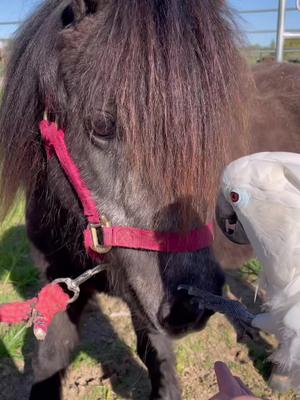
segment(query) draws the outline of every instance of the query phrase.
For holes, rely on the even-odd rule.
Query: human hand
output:
[[[232,375],[228,367],[224,363],[220,362],[216,362],[214,367],[218,385],[219,392],[209,400],[258,400],[251,392],[243,383],[239,378]]]

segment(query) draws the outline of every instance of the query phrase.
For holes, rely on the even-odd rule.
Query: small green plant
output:
[[[256,283],[258,279],[258,277],[262,269],[262,267],[258,260],[254,259],[251,260],[247,262],[241,267],[240,272],[242,276],[242,278],[245,278],[248,282],[252,283]]]

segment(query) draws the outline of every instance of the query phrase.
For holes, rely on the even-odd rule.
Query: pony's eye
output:
[[[105,138],[110,138],[114,137],[115,131],[115,122],[111,114],[103,113],[95,122],[94,120],[93,128],[94,134],[100,137]]]
[[[238,193],[233,191],[231,191],[230,196],[230,198],[233,203],[237,203],[239,201],[240,197]]]
[[[92,140],[103,139],[107,140],[115,138],[116,129],[114,117],[110,114],[106,112],[99,112],[87,121],[87,128]]]

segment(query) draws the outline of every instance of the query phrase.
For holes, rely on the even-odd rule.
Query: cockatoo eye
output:
[[[239,208],[243,207],[247,205],[249,200],[249,194],[246,190],[240,189],[231,189],[229,193],[230,200],[232,204],[237,206],[237,204]]]
[[[233,203],[237,203],[240,199],[240,197],[239,193],[235,192],[236,191],[231,191],[230,194],[230,198]]]

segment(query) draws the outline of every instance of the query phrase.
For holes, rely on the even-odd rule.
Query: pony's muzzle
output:
[[[191,301],[191,297],[184,291],[177,291],[176,294],[162,302],[158,315],[158,319],[161,326],[168,334],[176,336],[178,335],[182,335],[190,331],[199,330],[205,327],[206,323],[213,313],[214,312],[205,308],[201,309]]]

